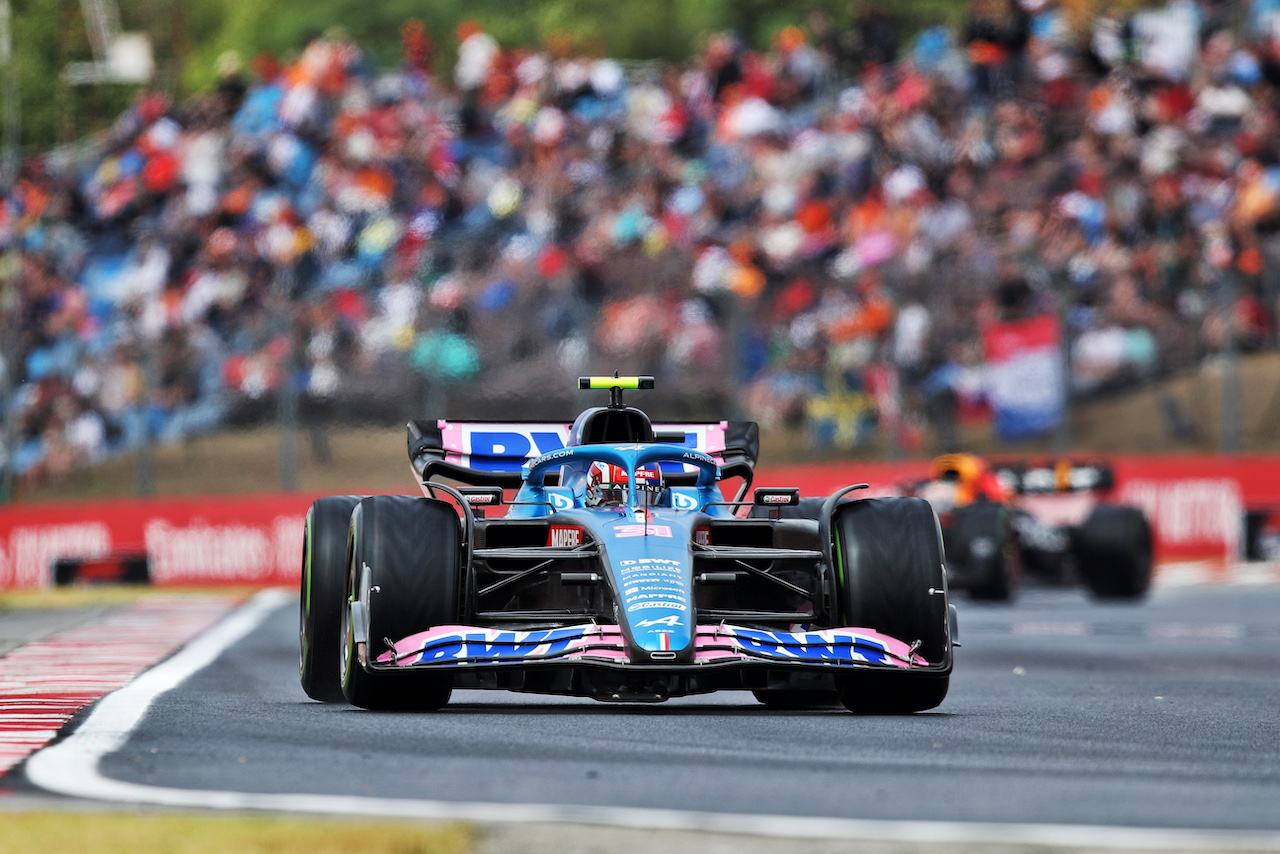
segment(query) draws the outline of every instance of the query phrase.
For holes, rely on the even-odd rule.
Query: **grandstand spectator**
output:
[[[421,23],[404,25],[400,66],[379,74],[359,46],[332,30],[287,64],[261,54],[247,75],[231,56],[219,60],[216,89],[183,105],[147,92],[79,162],[30,161],[0,210],[0,244],[22,247],[21,338],[9,370],[22,385],[12,399],[21,433],[10,460],[20,474],[43,477],[136,446],[147,433],[171,442],[261,409],[254,404],[282,391],[301,394],[315,419],[351,400],[416,401],[421,377],[482,408],[460,382],[484,376],[486,389],[547,388],[555,371],[571,376],[600,361],[663,373],[674,392],[718,399],[741,389],[747,411],[765,423],[809,422],[815,442],[866,442],[877,419],[908,424],[896,401],[914,402],[938,425],[983,413],[976,334],[984,322],[1062,309],[1079,391],[1143,381],[1224,349],[1229,333],[1240,348],[1274,347],[1280,286],[1277,41],[1241,42],[1190,3],[1075,21],[1074,5],[1044,0],[974,0],[962,31],[937,26],[900,45],[900,21],[875,3],[844,33],[820,12],[781,30],[763,53],[719,32],[687,64],[629,72],[554,38],[545,50],[512,50],[466,21],[452,76],[431,76],[432,43]]]

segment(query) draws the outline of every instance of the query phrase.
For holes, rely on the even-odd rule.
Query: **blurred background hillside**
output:
[[[1280,443],[1280,380],[1275,322],[1280,295],[1280,6],[1270,1],[1093,4],[1084,0],[933,0],[907,3],[551,0],[518,5],[499,2],[133,2],[34,0],[10,10],[0,231],[4,499],[204,489],[340,488],[371,468],[366,448],[403,470],[403,423],[410,417],[569,419],[585,404],[573,381],[581,373],[655,373],[659,389],[640,402],[658,418],[753,418],[765,428],[765,458],[780,461],[920,455],[949,450],[1274,451]]]

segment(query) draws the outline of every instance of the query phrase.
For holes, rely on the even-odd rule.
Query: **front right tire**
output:
[[[329,703],[345,702],[340,675],[339,653],[342,630],[341,623],[346,580],[348,531],[353,510],[362,498],[348,495],[319,498],[309,509],[305,522],[300,597],[299,642],[299,674],[303,690],[312,699]]]
[[[412,668],[376,667],[376,659],[387,650],[387,640],[394,642],[436,626],[457,624],[460,613],[459,598],[461,555],[459,520],[452,506],[440,500],[386,494],[363,499],[352,513],[348,551],[347,592],[343,615],[344,639],[341,663],[343,693],[349,702],[362,708],[382,710],[435,710],[447,704],[453,688],[451,675],[437,671],[416,673]],[[357,630],[366,640],[357,640]]]
[[[910,644],[918,643],[916,652],[940,670],[929,672],[882,669],[859,669],[837,676],[837,687],[842,703],[854,713],[899,714],[919,712],[939,706],[948,692],[952,656],[949,613],[941,537],[935,512],[925,500],[912,497],[862,499],[837,506],[833,516],[834,550],[837,563],[837,591],[844,625],[871,629]]]

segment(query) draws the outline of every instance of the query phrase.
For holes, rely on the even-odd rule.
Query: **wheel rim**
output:
[[[342,642],[338,651],[340,680],[341,684],[345,687],[348,677],[349,657],[355,653],[352,646],[351,610],[350,605],[353,590],[348,590],[348,595],[343,597],[341,610],[342,632]],[[349,563],[348,568],[348,577],[352,578],[352,589],[357,582],[351,574],[352,570]]]
[[[300,674],[305,674],[307,639],[305,627],[306,618],[305,603],[300,604],[299,629],[299,670]]]
[[[351,626],[349,600],[344,600],[342,609],[343,641],[338,652],[340,680],[344,687],[347,681],[348,659],[352,652],[350,648],[351,640]]]

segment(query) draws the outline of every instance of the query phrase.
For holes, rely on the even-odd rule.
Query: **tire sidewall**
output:
[[[940,527],[932,507],[920,498],[866,498],[837,507],[832,522],[837,568],[837,595],[846,625],[871,629],[910,644],[920,641],[917,652],[938,669],[925,671],[890,668],[857,668],[837,675],[837,688],[844,706],[855,713],[903,714],[923,711],[939,706],[947,694],[952,666],[952,651],[946,575]]]
[[[370,663],[387,650],[386,640],[395,641],[439,625],[455,624],[459,621],[460,537],[456,512],[446,502],[409,496],[376,496],[361,501],[351,515],[343,618],[344,636],[341,666],[343,691],[349,702],[369,709],[436,708],[447,701],[451,679],[447,674],[376,671]],[[362,632],[367,642],[357,645],[353,618],[363,619]],[[351,602],[361,602],[362,614],[353,610]]]
[[[948,616],[947,582],[944,568],[941,536],[936,515],[927,501],[912,497],[863,499],[839,505],[833,515],[834,549],[838,561],[837,584],[839,603],[845,625],[869,628],[906,642],[922,641],[919,653],[932,664],[951,663],[951,649]]]
[[[346,555],[350,515],[361,499],[357,496],[331,496],[316,500],[309,509],[305,521],[299,609],[299,676],[303,689],[311,698],[325,702],[343,702],[339,662],[343,605],[346,593],[347,562]]]
[[[949,545],[955,554],[946,554],[948,565],[954,562],[966,568],[967,589],[972,598],[991,601],[1009,601],[1020,584],[1009,510],[1002,504],[982,500],[957,509],[954,514]]]
[[[1140,508],[1113,504],[1098,504],[1074,535],[1074,549],[1079,573],[1093,595],[1102,599],[1139,599],[1149,591],[1153,568],[1153,537],[1149,523]]]

